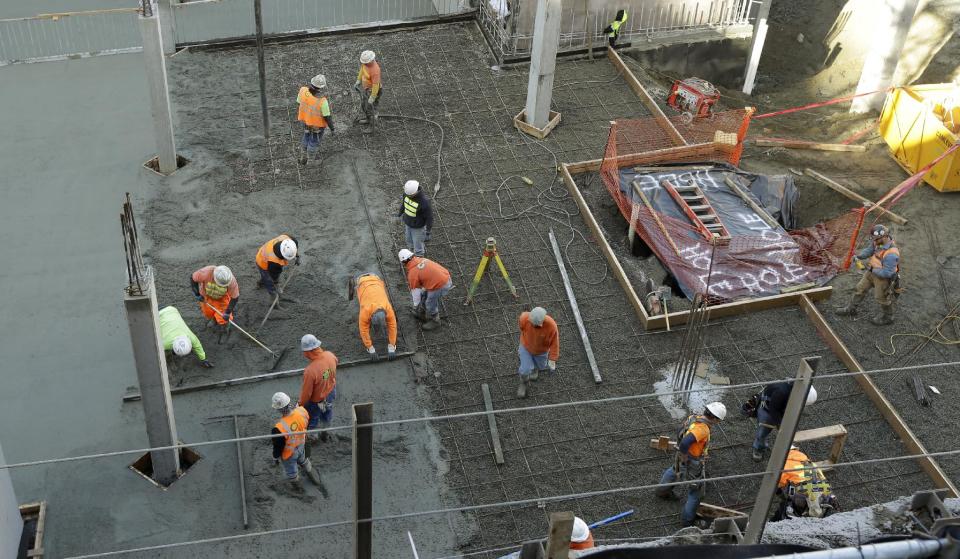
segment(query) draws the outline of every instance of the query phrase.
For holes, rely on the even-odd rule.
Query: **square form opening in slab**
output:
[[[169,484],[162,484],[153,479],[152,456],[148,451],[128,467],[161,489],[167,489],[173,482]],[[203,458],[200,454],[185,446],[179,448],[181,469],[175,481],[181,478],[196,464]]]
[[[142,164],[145,168],[161,176],[169,176],[176,172],[176,170],[168,174],[161,173],[159,169],[159,157],[155,157]],[[177,157],[177,171],[190,163],[190,160],[178,154]]]

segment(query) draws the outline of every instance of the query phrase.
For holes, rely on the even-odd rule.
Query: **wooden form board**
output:
[[[816,466],[826,469],[835,464],[839,463],[841,454],[848,435],[846,428],[840,424],[799,431],[796,432],[793,442],[797,444],[810,441],[831,438],[833,439],[829,456],[826,461],[815,462]]]
[[[792,140],[769,138],[757,138],[753,140],[754,146],[765,147],[778,147],[796,149],[806,149],[822,151],[845,152],[863,152],[867,149],[863,145],[847,144],[834,144],[797,140]]]
[[[927,449],[919,440],[893,406],[869,376],[860,374],[853,376],[861,388],[901,440],[905,447],[914,454],[927,454]],[[839,360],[852,372],[864,372],[863,368],[836,334],[816,307],[810,298],[803,296],[800,300],[800,307]],[[949,497],[958,497],[958,490],[933,457],[917,457],[916,459],[921,468],[930,478],[937,489],[947,489]]]
[[[617,51],[608,47],[607,52],[608,57],[616,69],[623,74],[625,80],[647,109],[670,138],[673,143],[679,146],[689,145],[679,132],[653,99],[643,87],[639,81],[629,68],[628,69]]]
[[[513,122],[515,127],[522,132],[542,140],[558,125],[561,119],[561,113],[554,111],[549,111],[549,118],[545,127],[541,129],[527,123],[524,109],[514,117]]]
[[[863,196],[851,190],[830,178],[810,168],[805,168],[803,172],[804,174],[813,178],[837,192],[852,200],[856,201],[868,206],[868,213],[877,209],[881,210],[880,216],[885,215],[894,222],[902,225],[907,223],[906,219],[894,213],[884,209]]]
[[[27,552],[26,557],[30,559],[42,559],[44,554],[43,542],[44,536],[46,511],[47,507],[46,501],[31,503],[18,506],[21,517],[25,520],[36,518],[37,522],[34,538],[34,544]]]

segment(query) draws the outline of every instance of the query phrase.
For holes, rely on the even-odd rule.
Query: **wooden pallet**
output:
[[[46,501],[37,502],[22,505],[18,508],[25,523],[29,521],[36,520],[36,526],[30,542],[26,556],[29,558],[35,558],[42,559],[44,554],[43,541],[46,511]]]

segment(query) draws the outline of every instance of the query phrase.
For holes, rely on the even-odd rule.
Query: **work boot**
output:
[[[893,314],[892,305],[882,305],[880,313],[870,319],[870,322],[875,325],[879,326],[891,324],[894,322],[892,316]]]
[[[752,458],[754,462],[761,462],[763,459],[763,452],[764,451],[753,448],[755,449],[752,449]]]
[[[327,442],[330,438],[330,436],[326,430],[320,432],[319,436],[319,440],[322,442]]]
[[[307,459],[302,467],[304,470],[308,478],[313,483],[318,486],[321,486],[322,484],[319,474],[313,469],[312,463],[310,459]]]
[[[533,381],[534,381],[538,380],[539,376],[539,370],[535,370],[528,376],[528,380]]]
[[[859,305],[864,299],[866,294],[855,294],[848,305],[844,307],[839,308],[835,310],[835,314],[841,316],[851,316],[856,314],[856,310]]]
[[[299,156],[298,158],[298,162],[301,166],[305,166],[307,163],[307,152],[305,151],[301,151]]]
[[[441,325],[441,321],[438,313],[431,316],[429,320],[422,325],[422,328],[429,331],[437,328]]]
[[[308,433],[306,439],[308,443],[316,443],[319,439],[319,435],[316,433]]]
[[[517,390],[517,397],[522,399],[527,397],[527,381],[521,378],[521,382]]]

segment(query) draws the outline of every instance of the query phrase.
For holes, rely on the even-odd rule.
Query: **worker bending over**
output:
[[[191,277],[191,288],[198,302],[203,315],[208,319],[215,320],[217,324],[222,326],[232,320],[233,312],[239,299],[239,286],[230,268],[222,265],[218,266],[208,265],[194,272]]]
[[[780,505],[773,519],[775,521],[797,517],[823,518],[839,511],[839,502],[832,492],[824,474],[797,446],[792,445],[778,483],[777,495],[781,497]]]
[[[752,397],[744,403],[741,409],[746,416],[756,418],[758,423],[753,444],[752,458],[756,462],[762,461],[764,451],[768,450],[767,438],[773,429],[778,429],[781,423],[794,385],[793,381],[784,381],[766,385],[761,392]],[[816,402],[818,397],[816,389],[810,385],[804,405],[808,406]]]
[[[687,499],[681,514],[682,525],[689,526],[694,523],[704,487],[703,478],[705,477],[704,462],[707,457],[712,426],[717,424],[726,417],[726,407],[720,402],[712,402],[707,405],[702,415],[691,415],[682,425],[677,438],[678,443],[675,464],[663,472],[660,483],[665,484],[681,481],[687,481]],[[656,495],[661,498],[670,498],[673,494],[673,486],[657,488]]]
[[[308,420],[308,412],[302,407],[293,405],[289,396],[283,392],[278,392],[273,395],[271,407],[279,413],[280,418],[271,431],[271,435],[278,435],[273,438],[273,457],[276,465],[282,463],[285,474],[289,482],[294,483],[299,481],[299,470],[303,469],[313,483],[320,485],[320,477],[313,469],[311,461],[305,454],[305,432]]]
[[[335,129],[329,103],[327,97],[321,94],[321,90],[326,89],[326,80],[324,75],[320,74],[310,80],[310,84],[299,89],[297,100],[299,106],[297,119],[304,124],[304,131],[301,143],[301,150],[299,162],[302,166],[307,163],[308,155],[312,155],[316,159],[320,158],[319,146],[327,127],[334,133]]]
[[[621,8],[616,14],[615,18],[604,30],[608,37],[608,43],[611,48],[615,48],[618,37],[621,31],[621,28],[628,18],[627,12]]]
[[[310,363],[305,367],[299,401],[309,414],[308,430],[313,430],[322,422],[324,428],[328,427],[333,415],[333,403],[336,397],[336,368],[339,360],[333,353],[322,349],[320,341],[313,334],[305,334],[301,340],[301,350]],[[322,431],[319,436],[319,440],[326,441],[329,437],[327,431]],[[310,434],[311,441],[318,439],[317,435]]]
[[[522,312],[519,317],[520,342],[518,348],[520,385],[517,391],[517,398],[526,398],[528,382],[538,380],[540,372],[548,370],[553,373],[556,368],[556,362],[559,357],[559,334],[557,325],[554,319],[548,315],[545,309],[541,307],[536,307],[529,312]]]
[[[423,256],[425,252],[425,242],[430,240],[433,223],[433,214],[431,204],[425,193],[421,191],[419,182],[415,180],[408,180],[404,186],[404,195],[398,215],[402,216],[407,244],[416,256]]]
[[[214,367],[206,358],[205,352],[197,336],[189,329],[178,310],[172,306],[167,306],[158,312],[161,343],[165,351],[172,351],[175,356],[183,357],[193,352],[201,362],[202,366],[206,368]]]
[[[854,315],[858,306],[872,287],[874,292],[874,297],[880,306],[881,312],[869,320],[875,325],[884,325],[893,323],[893,306],[899,294],[900,288],[899,264],[900,260],[900,252],[885,226],[878,224],[871,229],[872,244],[857,254],[857,268],[865,268],[863,276],[855,288],[855,293],[850,304],[835,311],[837,315],[845,316]],[[868,260],[865,266],[859,261]]]
[[[423,322],[423,330],[432,330],[440,325],[440,304],[443,296],[452,289],[453,285],[449,271],[441,265],[428,259],[415,256],[409,249],[401,249],[398,254],[398,258],[406,270],[408,285],[411,295],[414,315]]]
[[[271,296],[277,296],[279,289],[277,283],[284,268],[288,265],[290,260],[294,261],[295,265],[300,266],[300,258],[298,252],[299,243],[296,238],[286,234],[282,234],[262,244],[256,255],[255,260],[260,273],[260,279],[257,285],[265,287]]]
[[[371,325],[387,338],[387,352],[389,360],[396,356],[397,328],[396,316],[389,299],[384,281],[374,273],[366,273],[351,279],[348,291],[348,299],[352,300],[356,296],[359,307],[359,331],[362,342],[368,353],[373,356],[378,356],[370,334]]]
[[[377,107],[380,101],[382,89],[380,66],[375,59],[375,53],[370,50],[364,50],[360,56],[360,68],[353,88],[361,94],[361,108],[366,118],[360,119],[360,124],[367,124],[376,125],[378,121]]]
[[[578,517],[574,517],[573,528],[572,526],[570,550],[584,550],[591,549],[595,546],[593,537],[588,525],[585,521]]]

